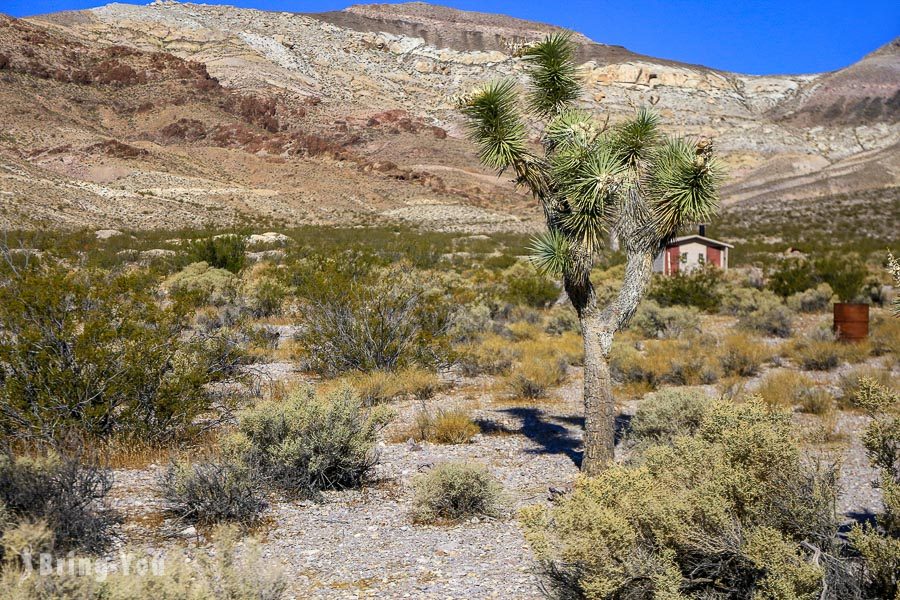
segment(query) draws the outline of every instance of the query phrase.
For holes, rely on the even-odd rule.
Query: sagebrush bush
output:
[[[0,597],[16,600],[87,599],[120,600],[142,600],[152,598],[203,600],[279,600],[286,595],[288,581],[281,567],[273,564],[271,557],[263,558],[258,540],[252,538],[241,540],[236,529],[220,528],[212,533],[213,549],[190,553],[186,550],[167,557],[158,572],[153,569],[154,556],[140,554],[135,560],[150,565],[145,575],[137,576],[132,572],[113,571],[102,577],[72,574],[67,569],[44,574],[36,570],[28,573],[14,566],[0,571]]]
[[[724,287],[720,307],[720,312],[735,316],[745,316],[763,307],[780,303],[779,297],[769,290],[739,286],[732,283]]]
[[[698,310],[692,307],[673,306],[669,307],[662,307],[650,299],[640,304],[636,313],[632,320],[630,327],[638,331],[644,336],[650,338],[678,338],[690,333],[699,332],[700,320],[700,315]]]
[[[692,435],[697,431],[713,405],[713,401],[701,392],[681,390],[664,390],[646,396],[640,404],[630,424],[629,434],[632,440],[640,444],[671,443],[676,437]]]
[[[814,312],[823,311],[829,308],[832,302],[834,296],[834,292],[828,283],[822,283],[814,288],[793,294],[786,299],[788,307],[797,312]]]
[[[352,283],[340,294],[323,291],[324,297],[310,301],[303,307],[303,325],[296,338],[307,350],[310,366],[314,371],[327,375],[336,375],[350,371],[392,370],[410,366],[430,367],[448,362],[449,350],[449,334],[455,309],[442,294],[430,290],[420,281],[398,271],[389,271]]]
[[[0,265],[0,428],[7,436],[27,438],[64,438],[72,433],[99,436],[131,436],[161,442],[191,433],[195,418],[212,407],[204,386],[233,376],[243,352],[221,335],[185,335],[186,316],[173,308],[161,308],[149,292],[153,287],[145,273],[116,274],[95,270],[70,272],[58,264],[51,262],[6,270]]]
[[[488,305],[482,302],[472,305],[462,305],[454,314],[452,323],[448,332],[449,337],[455,342],[465,342],[473,340],[486,331],[490,330],[493,324],[492,311]]]
[[[451,522],[470,517],[498,517],[502,510],[502,486],[483,466],[463,463],[444,463],[436,466],[426,473],[418,476],[414,482],[415,494],[413,504],[413,520],[420,523]]]
[[[766,345],[744,335],[733,334],[725,337],[720,343],[717,349],[720,363],[725,374],[746,377],[757,375],[763,363],[770,359],[772,353]]]
[[[197,262],[186,266],[180,271],[170,276],[161,284],[161,288],[177,300],[188,306],[201,306],[207,304],[222,306],[234,302],[238,293],[239,279],[228,270],[212,267],[207,262]]]
[[[160,483],[162,494],[167,502],[169,511],[190,522],[209,524],[230,521],[246,524],[250,524],[257,520],[268,504],[263,498],[262,483],[259,473],[238,458],[230,457],[215,457],[195,462],[173,461],[162,477]]]
[[[818,551],[835,552],[837,526],[834,507],[836,491],[834,467],[817,469],[805,463],[793,438],[788,414],[774,413],[755,401],[740,406],[718,401],[705,413],[693,436],[676,436],[669,444],[647,447],[634,465],[613,465],[596,477],[579,479],[574,492],[548,511],[542,506],[531,506],[521,512],[527,538],[543,567],[548,586],[556,597],[597,599],[618,598],[817,598],[825,583],[840,598],[846,581],[853,576],[807,559]],[[730,591],[720,595],[723,585]]]
[[[239,432],[229,445],[250,464],[257,465],[260,472],[287,491],[306,497],[315,497],[323,490],[359,487],[369,479],[378,460],[375,444],[378,431],[390,420],[392,413],[383,407],[366,408],[360,398],[346,387],[326,395],[316,395],[310,387],[296,390],[283,401],[265,401],[241,414],[239,422]]]
[[[859,387],[856,398],[857,405],[867,413],[871,420],[863,434],[862,439],[871,463],[880,470],[880,485],[883,496],[884,512],[878,516],[876,524],[855,525],[849,535],[850,541],[864,559],[864,575],[870,588],[879,593],[878,597],[891,598],[900,596],[900,395],[894,390],[878,384],[875,380],[863,377],[858,382]]]
[[[829,392],[821,387],[813,386],[800,395],[798,407],[801,412],[822,416],[830,414],[835,409],[835,399]]]
[[[51,451],[36,456],[14,456],[10,454],[0,454],[0,501],[8,526],[30,522],[42,522],[53,537],[49,544],[60,551],[81,550],[94,553],[104,550],[111,540],[111,528],[117,516],[102,503],[112,486],[112,473],[87,460],[82,464],[80,455],[73,453],[67,457]],[[1,533],[6,534],[6,528]]]
[[[764,301],[754,310],[741,317],[737,323],[740,328],[770,336],[785,338],[790,337],[792,332],[793,316],[792,311],[778,300]]]
[[[566,379],[566,363],[561,357],[534,356],[528,356],[514,366],[506,380],[506,386],[511,396],[515,398],[537,399],[545,397],[550,389],[559,385]]]

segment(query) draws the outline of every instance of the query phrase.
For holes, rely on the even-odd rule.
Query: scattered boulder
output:
[[[260,234],[255,234],[251,235],[246,239],[249,246],[259,245],[274,244],[283,245],[288,244],[292,239],[282,233],[274,232],[267,232]]]
[[[95,232],[95,235],[98,240],[105,240],[122,235],[121,231],[113,229],[100,229]]]

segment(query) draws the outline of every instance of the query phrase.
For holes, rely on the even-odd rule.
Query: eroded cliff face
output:
[[[540,217],[526,197],[477,167],[455,106],[457,98],[485,81],[507,77],[524,80],[523,65],[511,49],[557,28],[495,15],[482,15],[422,4],[361,6],[316,16],[175,3],[158,3],[147,6],[113,4],[90,11],[54,14],[29,20],[38,29],[89,48],[125,46],[148,54],[162,52],[203,66],[225,91],[272,100],[275,131],[243,133],[219,144],[229,124],[208,99],[194,107],[161,95],[142,116],[102,119],[93,135],[121,140],[161,157],[189,148],[183,164],[170,160],[181,178],[201,171],[225,187],[238,182],[248,190],[247,174],[219,173],[222,153],[251,173],[256,186],[291,163],[299,173],[316,173],[316,182],[294,179],[290,191],[268,179],[267,216],[287,205],[286,221],[308,221],[405,215],[442,219],[470,211],[473,223],[497,222],[499,227],[531,227]],[[900,84],[897,45],[892,44],[846,70],[820,75],[754,77],[646,57],[576,36],[586,90],[583,105],[616,122],[642,104],[654,103],[670,133],[712,136],[731,171],[725,202],[779,194],[792,199],[815,198],[830,190],[851,191],[897,185],[898,164],[892,148],[900,139],[896,100]],[[25,160],[64,176],[97,170],[96,158],[72,152],[66,167],[40,153]],[[274,137],[303,134],[338,145],[344,155],[291,151],[297,146]],[[151,179],[161,171],[148,160],[108,158],[108,169],[129,171],[126,188],[142,168]],[[39,110],[26,97],[40,93],[39,82],[17,79],[21,110],[40,128]],[[160,130],[183,119],[197,121],[185,130],[203,132],[198,138],[158,135]],[[0,53],[20,52],[10,40]],[[837,107],[844,107],[841,118],[827,118]],[[8,118],[3,127],[15,131],[19,126]]]

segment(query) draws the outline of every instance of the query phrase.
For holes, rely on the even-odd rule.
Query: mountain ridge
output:
[[[523,66],[509,48],[560,28],[503,16],[484,15],[418,3],[399,5],[358,5],[334,13],[301,14],[165,2],[144,6],[119,4],[0,22],[0,73],[6,84],[0,95],[10,108],[0,119],[0,168],[28,171],[31,185],[0,175],[0,224],[6,227],[89,226],[110,215],[103,225],[141,228],[187,224],[195,226],[252,221],[285,223],[368,223],[406,219],[430,227],[476,231],[536,229],[541,214],[524,192],[478,167],[454,100],[486,80],[507,77],[524,80]],[[749,76],[638,55],[625,49],[596,43],[579,34],[579,60],[586,91],[582,106],[617,121],[642,104],[654,103],[670,134],[713,136],[731,174],[723,195],[727,206],[773,196],[796,202],[898,186],[900,174],[895,151],[900,138],[898,40],[840,71],[800,76]],[[28,189],[40,189],[64,210],[37,210]],[[120,210],[143,202],[146,214]],[[83,65],[69,56],[75,54],[95,57]],[[77,206],[89,206],[88,218],[78,218]]]

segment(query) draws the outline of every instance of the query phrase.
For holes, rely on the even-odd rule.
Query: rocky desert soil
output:
[[[260,529],[264,557],[287,574],[295,598],[431,598],[436,599],[543,598],[535,562],[514,516],[516,509],[529,504],[552,502],[556,495],[570,488],[578,472],[582,435],[581,372],[573,368],[568,382],[552,392],[547,400],[532,402],[510,401],[490,378],[455,380],[454,388],[427,401],[427,410],[459,407],[467,409],[483,430],[469,445],[443,445],[397,440],[397,433],[412,423],[422,403],[410,401],[396,405],[398,416],[379,444],[381,459],[374,484],[362,490],[327,492],[322,502],[299,502],[271,496],[270,517]],[[509,515],[498,519],[473,519],[456,525],[432,526],[413,524],[410,514],[413,500],[413,477],[447,460],[484,464],[503,484]],[[164,464],[136,470],[116,470],[112,504],[125,515],[121,542],[166,549],[175,546],[202,547],[205,533],[166,517],[155,487]],[[809,450],[813,455],[839,461],[842,491],[836,509],[849,521],[868,518],[881,508],[880,494],[872,485],[878,474],[869,464],[858,437],[868,418],[852,412],[840,412],[834,433],[841,443]],[[266,371],[280,378],[303,380],[290,363],[274,363]],[[620,420],[623,429],[641,402],[627,399],[620,404]],[[837,382],[846,367],[817,376],[825,381]],[[712,398],[721,394],[715,386],[702,387]],[[619,460],[627,458],[627,442],[619,445]],[[762,375],[747,382],[748,389],[759,383]],[[798,428],[810,425],[798,414]]]

